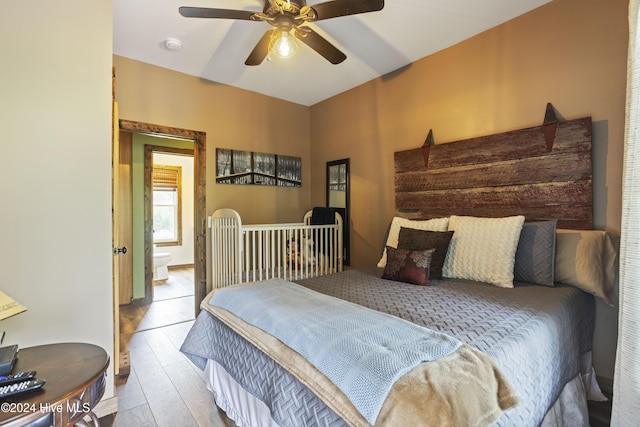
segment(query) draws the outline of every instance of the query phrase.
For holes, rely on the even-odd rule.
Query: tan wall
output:
[[[377,262],[388,224],[394,213],[393,152],[421,146],[431,128],[438,143],[542,124],[546,102],[552,102],[561,115],[568,119],[591,116],[594,122],[594,221],[596,227],[619,232],[621,211],[621,183],[628,28],[626,0],[557,0],[525,15],[417,62],[406,68],[315,105],[311,108],[313,175],[312,204],[324,204],[324,177],[326,161],[351,157],[352,265],[365,265]],[[599,303],[594,356],[600,374],[612,379],[617,312]]]
[[[218,208],[232,208],[237,210],[245,223],[297,222],[302,220],[304,214],[310,207],[310,184],[311,180],[310,155],[310,112],[308,107],[201,79],[114,55],[113,60],[116,70],[116,97],[119,103],[120,118],[125,119],[205,132],[207,136],[206,156],[207,178],[207,214]],[[303,186],[299,188],[287,188],[215,184],[215,148],[228,148],[301,157],[303,170]]]

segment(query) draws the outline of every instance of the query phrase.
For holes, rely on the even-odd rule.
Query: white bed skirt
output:
[[[270,409],[260,400],[240,386],[221,365],[212,360],[208,360],[205,369],[207,381],[207,388],[213,393],[216,404],[240,427],[281,427],[272,419]],[[554,405],[547,413],[540,427],[564,427],[568,425],[575,427],[589,427],[589,420],[588,409],[585,399],[585,394],[589,400],[603,401],[607,399],[602,393],[595,379],[595,374],[591,362],[591,353],[589,352],[582,359],[582,374],[579,374],[563,388],[561,394]]]
[[[207,388],[213,393],[216,404],[220,408],[236,423],[238,427],[281,427],[272,419],[270,409],[260,400],[240,386],[228,373],[221,365],[214,361],[209,359],[205,368],[205,372],[207,380]]]
[[[595,373],[592,363],[592,353],[589,352],[583,355],[581,363],[581,374],[578,375],[564,387],[559,397],[553,406],[547,413],[540,427],[561,427],[567,425],[579,427],[590,427],[589,420],[588,407],[584,397],[586,395],[587,400],[598,401],[606,401],[607,399],[602,392],[597,382]]]

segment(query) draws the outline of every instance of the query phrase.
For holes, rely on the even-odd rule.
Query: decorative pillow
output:
[[[555,280],[566,284],[572,285],[601,298],[609,304],[614,305],[611,297],[616,271],[618,249],[612,235],[604,231],[594,230],[571,230],[557,229],[556,234],[557,241],[556,247]]]
[[[410,250],[424,250],[433,248],[435,250],[432,256],[430,270],[429,279],[440,279],[442,276],[442,269],[450,242],[454,232],[452,231],[439,232],[435,231],[419,230],[401,227],[398,240],[398,248]]]
[[[514,280],[552,287],[554,286],[555,250],[556,244],[556,230],[557,220],[552,220],[548,221],[544,221],[524,223],[520,236],[515,257]]]
[[[385,267],[387,261],[386,246],[390,246],[397,249],[399,233],[402,227],[422,230],[439,231],[447,231],[449,218],[438,218],[427,220],[411,220],[399,217],[394,217],[390,225],[387,238],[386,245],[381,258],[377,265],[378,267],[383,268]]]
[[[431,259],[434,249],[413,251],[404,249],[398,249],[387,245],[387,261],[382,278],[391,280],[404,282],[423,286],[427,286],[428,282]]]
[[[465,216],[450,216],[449,229],[455,231],[449,247],[443,268],[443,276],[447,277],[474,280],[508,288],[513,288],[515,256],[520,235],[524,220],[524,216],[518,216],[499,218],[484,218]]]

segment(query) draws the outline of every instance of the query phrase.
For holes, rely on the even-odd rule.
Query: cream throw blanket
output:
[[[468,344],[462,344],[454,353],[431,362],[422,363],[399,379],[392,388],[376,420],[376,426],[485,426],[497,420],[503,411],[517,404],[518,399],[506,379],[488,356]],[[211,298],[213,291],[201,304],[202,308],[221,320],[241,336],[275,360],[322,399],[332,409],[351,426],[366,426],[370,425],[339,389],[303,357],[269,334],[249,324],[226,310],[206,304]]]

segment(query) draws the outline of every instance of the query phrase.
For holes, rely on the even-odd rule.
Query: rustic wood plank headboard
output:
[[[453,215],[467,215],[493,217],[524,215],[527,221],[557,219],[559,228],[589,229],[593,227],[592,187],[591,117],[558,122],[552,146],[545,138],[544,129],[545,125],[409,150],[395,152],[395,172],[396,214],[405,218],[422,219]]]

